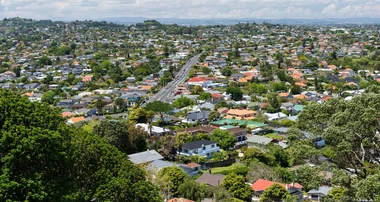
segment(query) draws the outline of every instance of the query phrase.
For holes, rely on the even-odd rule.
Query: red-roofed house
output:
[[[262,194],[265,190],[274,184],[279,184],[285,188],[291,195],[300,197],[299,198],[298,201],[302,201],[303,197],[303,193],[302,191],[303,187],[302,185],[298,183],[284,184],[276,182],[266,180],[262,179],[258,179],[257,181],[253,183],[251,187],[252,187],[253,191],[254,191],[252,200],[255,201],[259,201]]]
[[[190,78],[187,83],[189,85],[194,85],[194,86],[198,85],[202,86],[203,84],[204,83],[205,83],[207,79],[203,77],[192,77],[194,78]]]
[[[84,82],[92,81],[93,76],[92,75],[88,75],[82,78],[83,83]]]

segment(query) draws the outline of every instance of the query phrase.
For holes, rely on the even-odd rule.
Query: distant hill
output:
[[[194,26],[195,25],[230,25],[249,22],[261,23],[266,22],[274,24],[287,24],[292,25],[296,24],[303,25],[314,25],[351,24],[380,24],[380,18],[352,18],[340,19],[336,18],[316,19],[254,19],[250,18],[234,19],[225,18],[215,19],[191,19],[169,18],[156,18],[134,17],[116,17],[112,18],[108,18],[98,19],[100,21],[104,21],[116,23],[121,24],[125,24],[129,25],[143,22],[146,20],[154,19],[164,24],[173,24]]]

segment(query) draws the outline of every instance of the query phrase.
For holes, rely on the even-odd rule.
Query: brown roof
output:
[[[202,175],[197,179],[195,180],[199,183],[204,183],[211,186],[220,186],[224,178],[224,175],[220,174],[213,174],[205,173]]]
[[[185,164],[182,165],[190,168],[192,168],[200,167],[200,165],[196,163],[192,162]]]
[[[243,128],[231,128],[226,130],[228,130],[228,131],[234,134],[244,132],[247,130]]]
[[[243,110],[235,109],[231,109],[226,113],[230,114],[239,115],[248,115],[253,114],[256,112],[252,110]]]
[[[211,133],[215,128],[211,126],[195,126],[197,127],[193,127],[181,129],[174,131],[177,133],[182,133],[186,132],[191,133],[198,133],[202,132],[207,133]]]

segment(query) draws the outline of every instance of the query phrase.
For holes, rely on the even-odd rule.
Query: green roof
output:
[[[227,129],[236,128],[236,126],[228,125],[223,125],[225,126],[221,126],[221,128]]]
[[[303,111],[303,107],[305,106],[302,105],[294,105],[293,108],[298,111]]]
[[[223,124],[227,123],[227,125],[237,123],[240,125],[248,124],[246,125],[249,127],[259,127],[266,126],[266,124],[260,122],[254,121],[244,120],[228,119],[223,119],[221,120],[216,121],[210,123],[212,124],[219,125],[225,125]]]

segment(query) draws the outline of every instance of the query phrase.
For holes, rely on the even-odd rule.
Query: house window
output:
[[[183,150],[184,153],[188,153],[188,150],[186,149]]]
[[[206,147],[203,147],[203,150],[206,150]]]
[[[214,148],[216,146],[213,144],[212,143],[211,148]]]
[[[198,167],[196,167],[192,170],[194,171],[198,171]]]
[[[210,153],[207,153],[207,156],[210,156]]]
[[[197,150],[193,150],[194,155],[195,154],[198,154],[198,151]]]

